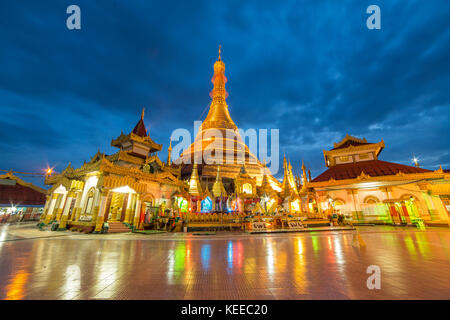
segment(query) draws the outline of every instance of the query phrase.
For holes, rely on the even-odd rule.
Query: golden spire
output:
[[[288,173],[289,183],[294,192],[297,193],[297,189],[294,178],[292,170],[292,166],[289,159],[289,166],[288,164],[289,171]]]
[[[145,108],[145,107],[142,108],[141,119],[142,120],[144,120],[144,116]]]
[[[290,176],[289,171],[289,167],[286,158],[285,154],[284,156],[283,163],[284,174],[282,184],[282,190],[284,197],[286,197],[290,195],[291,191]]]
[[[189,184],[189,194],[197,196],[201,194],[202,192],[201,184],[200,183],[198,173],[197,164],[198,163],[194,162],[193,168],[190,179]]]
[[[225,197],[227,196],[226,191],[223,185],[222,180],[220,173],[220,166],[218,166],[217,169],[216,181],[214,183],[212,190],[214,197]]]
[[[307,179],[306,172],[306,168],[302,159],[302,189],[303,191],[306,190]]]
[[[209,111],[202,125],[203,130],[210,128],[219,128],[236,130],[237,128],[230,116],[226,102],[226,99],[228,96],[225,86],[227,79],[225,75],[225,65],[221,58],[221,47],[219,47],[219,55],[218,59],[214,64],[214,74],[211,80],[213,84],[213,88],[210,93],[212,100]]]
[[[219,45],[219,49],[218,52],[219,54],[218,61],[221,61],[221,45]]]
[[[167,164],[170,165],[171,165],[171,159],[172,143],[171,139],[170,137],[170,141],[168,149],[168,153]]]

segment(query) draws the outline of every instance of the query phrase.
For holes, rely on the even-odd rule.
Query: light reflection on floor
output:
[[[359,299],[450,299],[450,229],[434,229],[423,232],[413,229],[401,231],[390,228],[374,227],[361,229],[361,234],[367,245],[366,250],[352,247],[353,232],[333,232],[271,235],[194,238],[182,240],[131,240],[133,235],[123,239],[105,240],[100,237],[87,239],[40,239],[13,241],[0,241],[0,299]],[[369,265],[379,265],[382,273],[382,290],[369,290],[366,286],[367,277],[366,270]],[[8,239],[8,228],[0,230],[0,239]]]

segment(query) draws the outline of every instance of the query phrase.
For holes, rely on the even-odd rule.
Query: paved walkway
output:
[[[31,226],[11,227],[0,227],[0,299],[450,299],[450,229],[435,228],[422,231],[411,228],[377,227],[360,227],[361,235],[367,245],[365,250],[352,246],[354,231],[253,235],[238,233],[219,233],[209,236],[195,236],[191,234],[159,234],[151,235],[135,234],[87,235],[70,232],[40,231]],[[366,283],[368,276],[366,270],[369,265],[378,265],[381,270],[381,290],[368,290]]]

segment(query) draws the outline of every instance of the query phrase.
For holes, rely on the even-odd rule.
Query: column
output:
[[[65,230],[67,225],[67,223],[69,216],[69,212],[71,208],[72,204],[72,201],[75,199],[76,195],[75,191],[72,190],[68,192],[67,196],[67,200],[65,203],[65,205],[62,214],[59,227],[58,226],[58,231]]]
[[[57,199],[59,195],[60,194],[54,193],[53,193],[51,197],[51,201],[49,205],[48,211],[44,222],[46,224],[50,223],[50,220],[51,222],[53,215],[54,210],[55,212],[55,207]]]
[[[62,198],[58,208],[56,212],[56,220],[59,221],[60,221],[61,217],[65,204],[66,201],[65,201],[67,197],[67,193],[63,195],[62,194]]]
[[[101,194],[99,190],[96,190],[95,196],[94,199],[94,207],[92,213],[92,220],[90,220],[94,222],[96,221],[98,216],[101,203]],[[81,212],[81,207],[80,209],[80,214]]]
[[[141,209],[141,196],[140,194],[136,194],[136,203],[134,215],[134,219],[133,226],[135,226],[136,230],[139,226],[140,217]]]
[[[45,218],[47,214],[49,205],[51,200],[51,196],[50,195],[46,195],[46,200],[44,208],[42,215],[41,215],[39,220],[41,221],[39,222],[44,222],[45,220]]]
[[[116,220],[118,205],[119,207],[119,198],[120,194],[116,192],[115,191],[112,195],[111,203],[110,207],[110,211],[108,214],[108,220],[114,221]]]
[[[132,211],[134,207],[136,196],[136,194],[130,193],[128,197],[127,206],[125,216],[124,223],[129,224],[131,223],[131,217]]]
[[[78,210],[79,208],[81,212],[80,204],[81,202],[82,193],[81,191],[77,191],[75,196],[76,198],[76,200],[73,211],[70,217],[69,218],[70,221],[76,221],[77,215],[79,210]]]
[[[107,202],[109,191],[108,189],[104,189],[101,193],[101,200],[99,209],[99,213],[96,220],[96,225],[95,229],[93,233],[101,233],[103,225],[104,220],[104,216],[106,212],[107,208]]]

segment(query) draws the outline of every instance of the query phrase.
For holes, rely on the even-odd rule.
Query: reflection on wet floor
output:
[[[362,250],[351,246],[353,233],[326,232],[320,233],[257,236],[251,237],[213,238],[151,241],[141,240],[105,240],[101,238],[79,239],[40,239],[0,242],[0,299],[320,299],[422,299],[450,299],[450,229],[436,229],[424,232],[412,230],[398,231],[377,227],[380,232],[361,232],[368,247]],[[382,275],[381,290],[369,290],[366,285],[367,275],[366,270],[369,265],[380,265]],[[1,229],[0,238],[8,238],[7,229]]]

